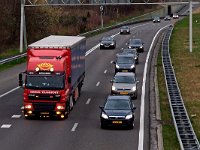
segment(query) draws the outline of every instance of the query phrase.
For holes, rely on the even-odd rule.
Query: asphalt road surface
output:
[[[104,150],[141,150],[138,146],[138,142],[145,150],[149,150],[149,83],[148,68],[147,71],[145,90],[142,91],[145,64],[147,56],[151,46],[153,47],[152,42],[155,36],[160,29],[175,21],[163,21],[162,19],[161,23],[156,23],[148,22],[132,25],[130,35],[119,35],[119,28],[107,32],[87,39],[87,50],[90,50],[86,57],[86,76],[81,96],[71,112],[68,119],[59,121],[60,120],[48,120],[44,119],[40,120],[28,120],[24,119],[21,110],[23,99],[23,89],[17,88],[18,82],[18,73],[25,70],[26,63],[21,64],[0,73],[0,144],[0,149],[3,150]],[[133,102],[137,108],[136,110],[135,125],[133,130],[123,128],[105,129],[100,129],[100,111],[99,106],[103,105],[106,98],[110,93],[111,89],[111,85],[110,81],[114,75],[114,65],[110,62],[114,60],[116,53],[120,52],[122,48],[127,48],[126,44],[130,38],[141,38],[144,42],[144,53],[140,53],[139,59],[139,63],[136,67],[136,75],[139,81],[138,94],[138,98]],[[116,49],[112,50],[100,50],[98,46],[97,47],[100,38],[106,35],[113,35],[117,43]],[[144,110],[144,118],[140,120],[141,116],[141,98],[143,92],[144,102],[143,108]],[[141,130],[141,121],[145,124]]]

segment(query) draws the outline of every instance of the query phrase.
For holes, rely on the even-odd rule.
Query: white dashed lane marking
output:
[[[3,128],[10,128],[11,126],[11,124],[4,124],[0,127]]]
[[[78,125],[78,123],[75,123],[72,129],[71,130],[73,133],[75,131]]]
[[[97,82],[96,86],[99,86],[100,84],[100,82]]]
[[[91,99],[92,98],[88,98],[87,102],[85,103],[88,105],[90,103]]]
[[[20,118],[22,116],[20,115],[14,115],[10,118]]]
[[[107,70],[105,70],[104,73],[105,75],[107,72]]]

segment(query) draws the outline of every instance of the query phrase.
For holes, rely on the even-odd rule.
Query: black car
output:
[[[128,26],[122,26],[120,29],[120,34],[130,34],[130,27]]]
[[[123,49],[123,52],[121,53],[126,53],[133,54],[134,60],[135,58],[135,63],[138,64],[139,62],[139,54],[136,49]]]
[[[170,21],[171,19],[172,18],[168,15],[166,16],[165,16],[164,20],[166,21]]]
[[[142,40],[140,39],[130,39],[128,43],[128,48],[131,49],[136,49],[138,53],[139,52],[144,52],[144,44]]]
[[[104,106],[100,106],[101,112],[100,116],[101,128],[105,128],[108,126],[126,126],[130,128],[131,129],[133,129],[134,125],[135,111],[136,108],[132,102],[130,96],[108,96],[104,104]]]
[[[116,41],[111,37],[103,37],[100,41],[100,49],[107,48],[113,48],[113,50],[116,46]]]
[[[154,17],[153,19],[153,23],[160,23],[161,22],[160,17]]]
[[[116,56],[116,61],[112,63],[116,64],[115,65],[115,73],[118,72],[131,72],[135,73],[136,69],[135,60],[133,56],[133,54],[123,53],[118,53]]]

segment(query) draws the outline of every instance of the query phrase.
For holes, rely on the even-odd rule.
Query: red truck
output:
[[[80,95],[82,85],[84,81],[85,75],[85,63],[86,41],[85,37],[75,36],[55,36],[53,35],[42,39],[28,46],[27,55],[27,64],[26,71],[19,74],[19,86],[24,87],[24,92],[23,97],[24,107],[23,112],[26,119],[32,116],[49,117],[67,118],[70,111]],[[23,79],[25,79],[25,83],[23,83]]]

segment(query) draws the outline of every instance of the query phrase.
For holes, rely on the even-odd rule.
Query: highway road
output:
[[[90,50],[86,57],[86,76],[81,96],[71,112],[68,119],[64,120],[39,119],[29,120],[24,119],[21,110],[23,95],[23,89],[17,88],[18,82],[18,73],[25,70],[26,63],[21,64],[0,73],[0,144],[0,149],[3,150],[54,150],[58,149],[63,150],[122,150],[142,150],[141,147],[145,150],[149,150],[150,139],[149,132],[149,77],[148,73],[149,69],[147,69],[147,77],[144,73],[145,65],[149,50],[154,47],[152,43],[153,39],[160,29],[172,23],[174,21],[163,21],[162,19],[161,23],[156,23],[148,22],[132,25],[131,26],[131,35],[119,35],[119,28],[111,30],[107,32],[87,39],[87,50]],[[100,112],[99,106],[103,105],[106,98],[110,93],[111,87],[110,81],[114,75],[114,65],[110,62],[114,60],[116,53],[120,52],[122,48],[127,48],[126,43],[131,38],[141,38],[144,42],[145,53],[140,53],[139,60],[136,71],[136,75],[139,81],[138,98],[133,102],[137,108],[136,111],[135,126],[133,130],[121,128],[107,129],[101,129],[99,116]],[[97,47],[100,38],[106,35],[113,35],[117,43],[117,48],[113,50],[100,50],[98,46]],[[144,110],[144,118],[141,119],[141,108]],[[147,83],[142,87],[144,79]],[[144,97],[143,104],[141,107],[142,97]],[[141,123],[144,124],[144,128],[141,128]]]

